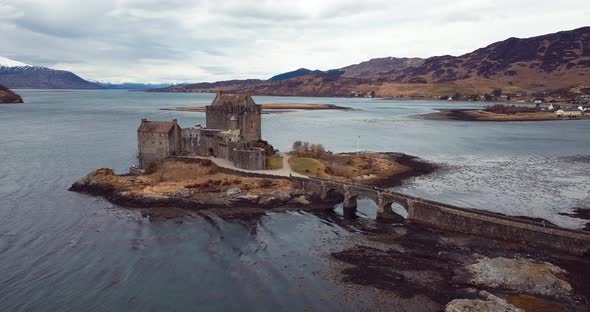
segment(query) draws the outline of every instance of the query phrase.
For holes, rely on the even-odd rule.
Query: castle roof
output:
[[[168,133],[176,126],[176,122],[174,121],[152,121],[142,120],[142,122],[138,130],[138,132],[161,133]]]
[[[220,91],[216,91],[216,96],[211,105],[224,106],[245,106],[256,105],[254,101],[248,92],[243,94],[224,94]]]

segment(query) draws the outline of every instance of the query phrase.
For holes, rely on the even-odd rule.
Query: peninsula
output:
[[[562,107],[553,104],[541,106],[533,107],[497,104],[483,109],[441,109],[437,112],[418,116],[421,118],[435,120],[483,121],[493,122],[536,121],[575,120],[590,120],[590,106],[576,106]]]
[[[6,104],[9,103],[24,103],[23,98],[9,89],[1,85],[0,86],[0,103]]]

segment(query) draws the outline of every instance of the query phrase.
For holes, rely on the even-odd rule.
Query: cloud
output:
[[[267,78],[275,74],[302,67],[325,69],[336,68],[382,56],[429,56],[447,54],[461,54],[509,37],[526,37],[584,26],[590,19],[590,5],[585,1],[574,0],[556,1],[459,0],[452,3],[440,0],[423,1],[351,0],[273,0],[85,0],[0,0],[0,27],[3,43],[0,47],[0,55],[24,62],[73,71],[88,79],[107,81],[170,82],[208,81],[241,78]]]

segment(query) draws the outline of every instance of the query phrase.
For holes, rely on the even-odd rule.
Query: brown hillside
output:
[[[367,78],[371,79],[376,78],[380,78],[393,75],[399,75],[402,71],[412,67],[416,67],[422,65],[425,60],[420,58],[404,58],[387,57],[383,58],[378,58],[341,68],[338,70],[344,71],[342,77],[353,78]]]
[[[458,82],[462,84],[477,81],[492,81],[502,86],[517,86],[524,89],[533,90],[541,90],[567,88],[587,83],[590,79],[590,26],[578,29],[524,39],[512,38],[499,42],[458,57],[444,56],[428,58],[421,66],[408,68],[398,75],[384,77],[395,81],[408,83],[417,82]]]

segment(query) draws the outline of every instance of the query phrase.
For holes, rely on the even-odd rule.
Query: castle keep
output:
[[[182,128],[178,125],[176,120],[171,121],[149,121],[143,118],[138,131],[139,166],[144,169],[154,163],[167,157],[181,155],[190,155],[211,156],[231,160],[237,168],[256,170],[266,169],[266,153],[264,149],[255,147],[261,139],[261,106],[256,104],[249,94],[224,94],[220,91],[216,91],[216,96],[211,105],[206,108],[206,127]]]

